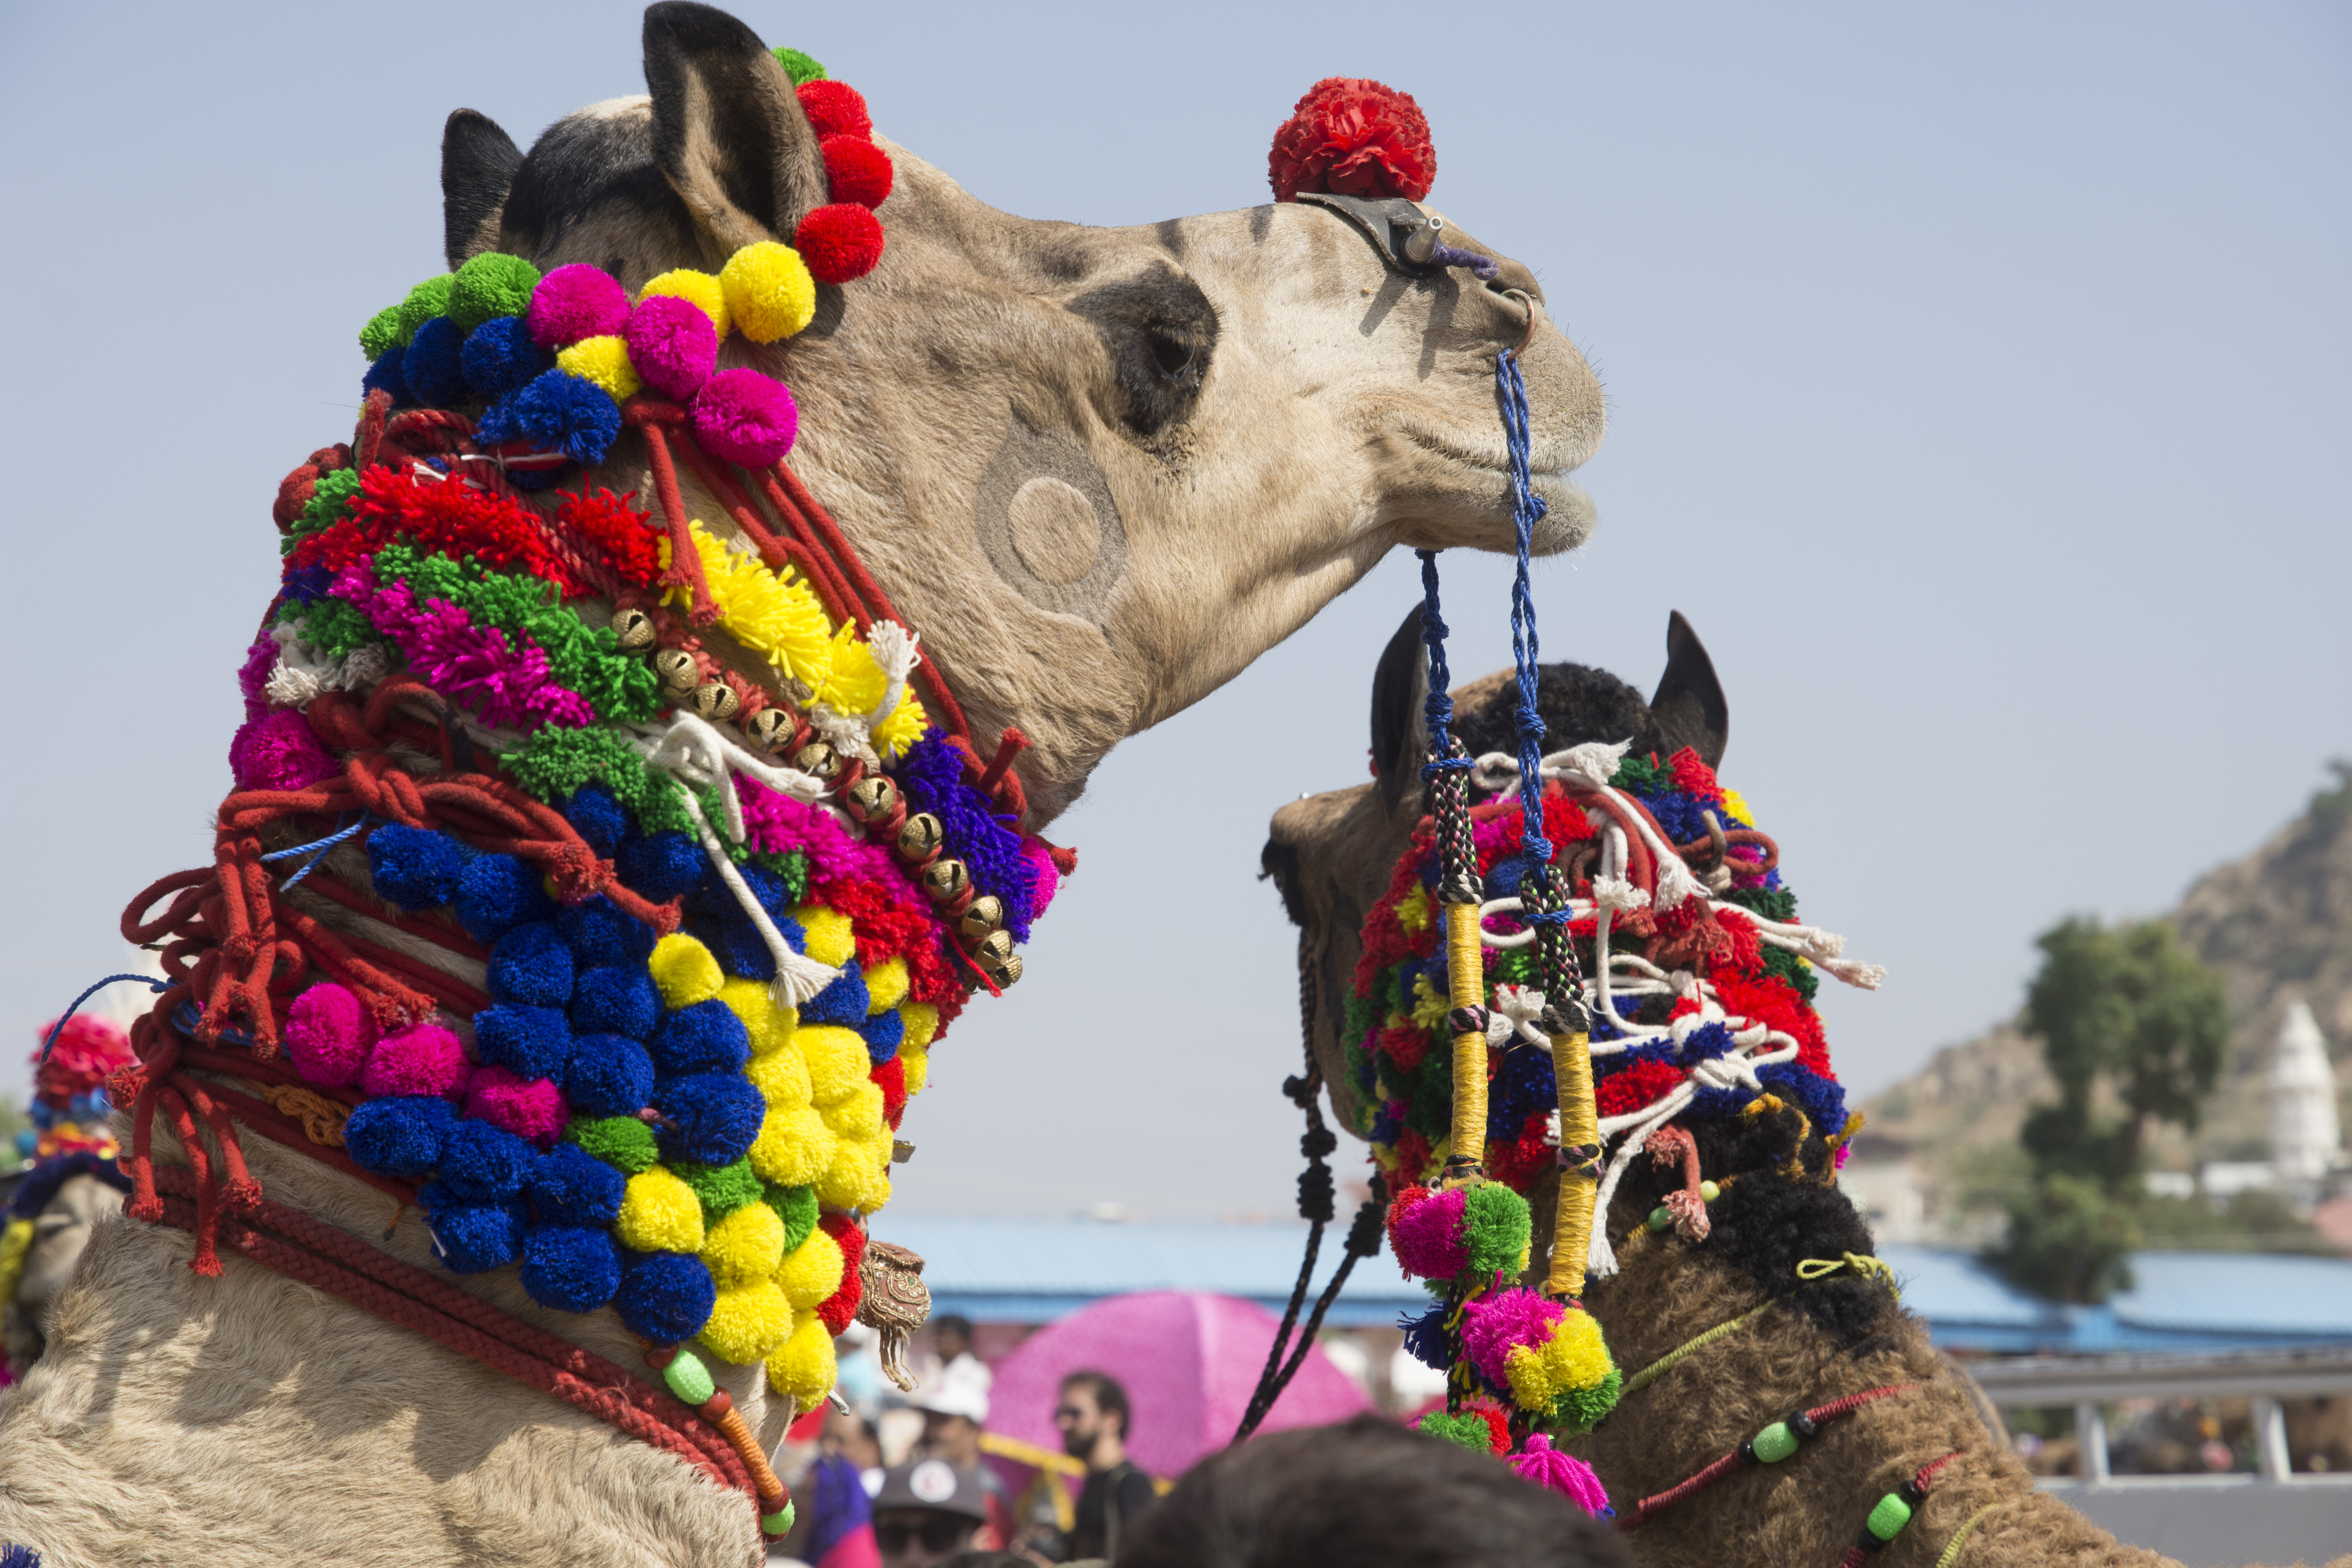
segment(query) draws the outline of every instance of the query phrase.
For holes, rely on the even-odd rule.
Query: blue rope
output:
[[[1449,732],[1453,707],[1450,696],[1450,676],[1445,651],[1446,626],[1440,609],[1436,552],[1423,549],[1415,551],[1420,560],[1424,596],[1422,616],[1422,637],[1428,650],[1428,688],[1424,703],[1425,728],[1433,757],[1421,770],[1424,781],[1433,780],[1439,773],[1451,770],[1465,771],[1475,765],[1471,759],[1452,757]]]
[[[1529,577],[1532,534],[1537,522],[1546,515],[1546,502],[1533,491],[1530,464],[1529,411],[1522,375],[1513,352],[1497,355],[1496,374],[1503,412],[1512,487],[1517,562],[1511,598],[1511,622],[1518,703],[1516,715],[1524,851],[1541,877],[1554,856],[1553,847],[1543,832],[1541,740],[1545,729],[1538,707],[1538,639]],[[1530,912],[1530,920],[1549,923],[1565,923],[1570,915],[1564,908]]]
[[[136,981],[149,984],[153,992],[161,993],[171,988],[173,982],[144,974],[125,973],[108,976],[86,989],[54,1024],[47,1034],[37,1061],[37,1068],[46,1065],[51,1051],[64,1026],[88,1000],[108,985],[121,982]]]
[[[315,850],[311,858],[279,887],[281,891],[292,888],[308,875],[330,849],[351,837],[367,826],[371,815],[363,810],[358,821],[325,838],[263,855],[259,858],[265,862],[287,858]]]

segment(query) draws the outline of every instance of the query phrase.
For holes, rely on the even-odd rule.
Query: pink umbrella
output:
[[[1278,1326],[1277,1317],[1248,1300],[1202,1292],[1156,1291],[1103,1299],[1034,1333],[994,1368],[989,1427],[998,1433],[1059,1453],[1060,1438],[1053,1421],[1061,1378],[1080,1369],[1105,1372],[1124,1384],[1133,1411],[1128,1446],[1133,1461],[1156,1476],[1173,1478],[1229,1442],[1256,1385]],[[1260,1426],[1260,1431],[1328,1424],[1371,1407],[1364,1393],[1316,1346]]]

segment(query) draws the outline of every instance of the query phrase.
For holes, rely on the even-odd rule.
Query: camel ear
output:
[[[1382,806],[1391,815],[1416,787],[1426,742],[1423,707],[1427,688],[1420,606],[1412,609],[1386,646],[1376,666],[1370,709],[1370,752]]]
[[[1650,702],[1652,721],[1662,742],[1662,757],[1688,745],[1711,769],[1718,767],[1727,742],[1727,704],[1710,658],[1691,626],[1678,610],[1670,613],[1667,667]]]
[[[445,212],[445,258],[453,271],[473,256],[495,247],[511,181],[524,156],[499,125],[476,110],[462,108],[452,112],[444,127],[441,177]]]
[[[751,29],[725,12],[687,0],[663,0],[646,11],[643,34],[644,68],[652,100],[653,154],[656,165],[721,254],[764,239],[790,239],[803,216],[827,200],[827,184],[818,143],[787,73]]]

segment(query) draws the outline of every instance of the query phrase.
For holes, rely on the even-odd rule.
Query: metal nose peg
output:
[[[1433,214],[1425,214],[1419,224],[1407,227],[1401,224],[1396,226],[1399,232],[1397,249],[1402,259],[1419,267],[1431,264],[1438,249],[1445,241],[1444,218]]]

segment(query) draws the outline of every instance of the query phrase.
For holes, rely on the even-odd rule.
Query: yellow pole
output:
[[[1464,1179],[1473,1179],[1469,1167],[1482,1167],[1488,1112],[1486,1040],[1483,1030],[1456,1033],[1453,1042],[1453,1077],[1452,1154]],[[1473,903],[1445,905],[1450,1001],[1454,1009],[1485,1006],[1486,997],[1479,905]]]
[[[1552,1058],[1558,1089],[1562,1158],[1556,1207],[1555,1232],[1545,1292],[1549,1297],[1580,1297],[1584,1285],[1598,1183],[1600,1142],[1587,1029],[1579,1027],[1553,1038]],[[1583,1015],[1571,1000],[1560,1011],[1580,1020]]]

